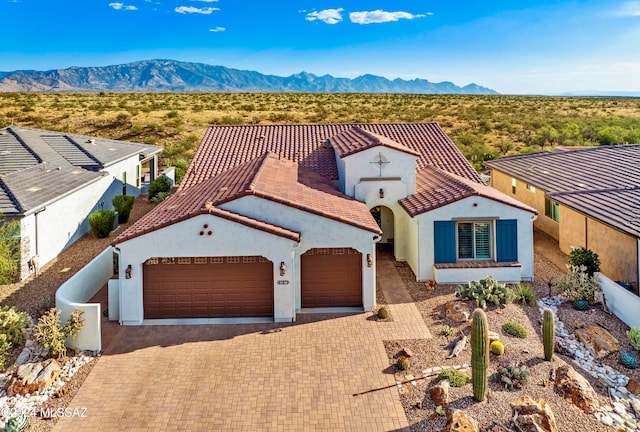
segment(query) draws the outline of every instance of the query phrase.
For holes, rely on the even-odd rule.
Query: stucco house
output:
[[[391,124],[344,124],[215,126],[208,129],[177,192],[113,240],[120,257],[119,312],[121,324],[134,325],[175,318],[268,317],[277,321],[294,321],[297,313],[327,308],[335,310],[370,310],[375,306],[376,246],[379,242],[392,246],[395,259],[408,262],[419,280],[434,279],[440,283],[460,282],[492,275],[500,280],[512,282],[533,278],[532,220],[536,214],[535,210],[483,184],[477,173],[436,123]]]
[[[485,163],[491,171],[491,184],[495,188],[538,210],[540,214],[534,226],[558,241],[560,249],[567,254],[575,247],[585,247],[597,253],[601,261],[601,272],[611,279],[630,283],[638,292],[640,243],[640,145],[604,146],[573,150],[563,150],[505,157]]]
[[[160,147],[15,126],[0,129],[0,211],[9,219],[20,220],[20,263],[17,277],[22,280],[29,275],[29,261],[37,255],[39,267],[45,265],[89,230],[88,215],[99,208],[112,209],[112,196],[123,194],[136,195],[140,194],[142,165],[146,166],[152,177],[157,171],[157,155],[162,151]]]

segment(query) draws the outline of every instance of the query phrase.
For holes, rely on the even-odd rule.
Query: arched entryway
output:
[[[389,208],[385,206],[376,206],[370,210],[372,215],[382,230],[382,236],[379,243],[384,244],[388,244],[391,248],[393,250],[395,234],[395,223],[393,211]]]

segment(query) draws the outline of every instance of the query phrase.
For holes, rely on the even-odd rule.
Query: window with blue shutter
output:
[[[434,261],[436,264],[445,263],[456,263],[456,221],[434,221]]]
[[[518,243],[517,220],[504,220],[500,219],[496,221],[496,261],[501,262],[518,262]]]

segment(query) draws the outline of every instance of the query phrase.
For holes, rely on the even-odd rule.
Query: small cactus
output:
[[[632,353],[628,352],[623,352],[620,357],[620,363],[627,368],[631,369],[635,369],[638,368],[638,361],[637,359]]]
[[[546,307],[543,314],[543,320],[542,329],[544,352],[544,357],[545,361],[551,361],[553,354],[555,343],[555,325],[554,314],[552,310]]]
[[[577,300],[573,302],[573,308],[580,311],[585,311],[590,309],[590,307],[589,303],[585,300]]]
[[[472,314],[473,322],[471,333],[471,337],[472,359],[471,357],[473,391],[475,399],[479,401],[483,401],[486,395],[487,381],[487,372],[489,361],[489,344],[487,316],[482,309],[477,308]]]
[[[24,414],[20,414],[16,417],[13,417],[8,420],[5,426],[4,432],[20,432],[28,430],[30,425],[30,421],[29,417]]]
[[[380,307],[377,312],[377,317],[380,319],[387,319],[389,316],[390,315],[388,307],[383,305],[383,306]]]
[[[505,349],[503,344],[501,341],[495,340],[497,341],[493,341],[490,345],[491,352],[495,355],[499,356],[503,354]]]
[[[397,360],[396,365],[397,366],[399,370],[407,370],[409,367],[410,366],[408,358],[404,356],[400,356]]]

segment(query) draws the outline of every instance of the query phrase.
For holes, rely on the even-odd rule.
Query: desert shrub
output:
[[[170,194],[170,192],[158,192],[150,201],[153,203],[157,204],[165,200]]]
[[[490,276],[478,281],[470,281],[463,285],[458,285],[455,291],[455,296],[458,298],[474,299],[479,307],[486,309],[487,302],[492,303],[496,305],[510,303],[513,299],[514,295],[513,291],[504,284],[501,284]]]
[[[175,183],[177,184],[181,183],[182,180],[185,174],[188,167],[188,162],[184,159],[178,159],[171,164],[176,167],[175,168]]]
[[[640,328],[636,327],[631,327],[626,333],[627,336],[630,340],[632,345],[636,350],[640,350]]]
[[[89,215],[89,223],[92,233],[98,238],[104,238],[108,237],[113,227],[115,219],[115,212],[111,210],[99,210]]]
[[[534,288],[530,285],[526,285],[520,282],[516,287],[514,291],[515,299],[519,303],[527,305],[531,305],[535,304],[537,299]]]
[[[585,248],[576,248],[571,251],[569,255],[569,262],[571,266],[578,267],[582,266],[586,267],[586,272],[589,276],[593,276],[595,272],[600,272],[600,262],[598,254],[597,254],[590,250]]]
[[[6,341],[12,346],[16,346],[22,344],[23,340],[23,330],[29,323],[28,315],[24,312],[19,312],[13,307],[3,306],[0,310],[0,334],[5,335],[6,337]]]
[[[78,334],[84,324],[82,317],[83,311],[76,309],[71,315],[68,321],[63,326],[60,319],[60,309],[52,308],[40,317],[35,328],[35,338],[44,347],[49,349],[52,354],[60,358],[66,355],[66,350],[65,341],[67,337],[72,337]]]
[[[18,221],[14,220],[6,220],[4,214],[0,213],[0,284],[2,285],[14,282],[15,277],[17,273],[20,254],[19,240],[20,234],[20,225]]]
[[[560,277],[556,281],[556,285],[560,293],[568,299],[572,301],[580,300],[584,300],[591,304],[596,304],[599,300],[600,286],[597,277],[588,275],[585,266],[569,266],[569,273]]]
[[[455,328],[454,328],[449,325],[444,325],[441,331],[441,334],[448,337],[453,335],[455,332]]]
[[[8,342],[6,334],[0,334],[0,370],[4,369],[5,363],[5,356],[6,352],[10,349],[12,345]]]
[[[114,207],[118,213],[118,221],[122,224],[127,222],[129,218],[134,202],[135,198],[133,196],[125,195],[119,195],[112,198],[112,203]]]
[[[493,380],[503,385],[506,389],[510,390],[519,389],[527,383],[530,377],[530,373],[524,364],[511,364],[498,366],[498,370],[491,376]]]
[[[506,333],[519,338],[526,338],[528,334],[525,328],[520,324],[514,321],[510,321],[503,324],[502,328]]]
[[[381,319],[385,319],[389,318],[390,314],[389,310],[387,306],[384,305],[380,307],[377,312],[377,317]]]
[[[447,379],[452,387],[461,387],[465,385],[470,381],[470,377],[465,373],[459,370],[453,369],[449,369],[441,372],[437,377],[438,380],[443,380]]]
[[[165,176],[159,176],[152,181],[148,189],[148,194],[149,198],[153,203],[153,199],[157,196],[158,193],[164,192],[168,193],[171,189],[171,183],[170,179]]]

